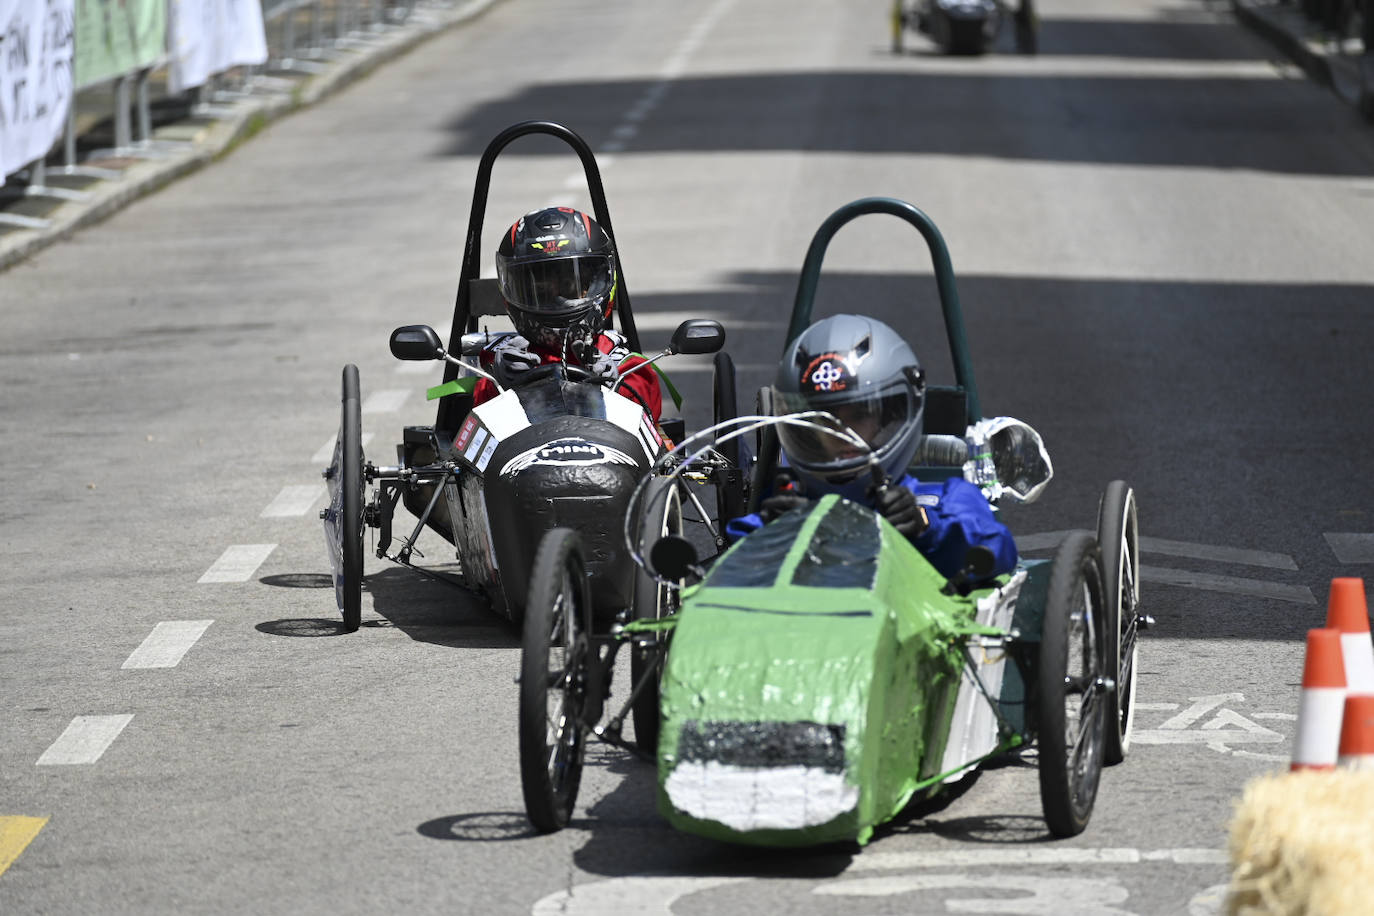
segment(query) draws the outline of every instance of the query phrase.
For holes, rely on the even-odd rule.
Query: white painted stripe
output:
[[[387,389],[374,392],[364,401],[361,407],[361,413],[365,414],[378,413],[389,413],[396,412],[410,396],[411,392],[407,389]]]
[[[1294,571],[1299,569],[1291,556],[1280,553],[1178,541],[1142,536],[1139,540],[1139,548],[1142,554],[1154,554]],[[1015,542],[1021,551],[1033,551],[1055,548],[1074,531],[1088,531],[1091,535],[1096,533],[1085,528],[1015,536]]]
[[[198,583],[214,583],[243,582],[248,580],[278,545],[274,544],[231,545],[199,579]]]
[[[190,621],[164,621],[157,624],[153,630],[121,666],[124,669],[174,668],[214,621],[212,620],[194,620]]]
[[[1141,566],[1141,582],[1162,584],[1241,595],[1248,597],[1264,598],[1307,605],[1315,605],[1317,601],[1309,587],[1290,585],[1236,577],[1222,576],[1168,568]]]
[[[1374,533],[1354,533],[1328,532],[1323,535],[1339,562],[1343,564],[1366,563],[1374,563]]]
[[[1139,546],[1142,553],[1149,553],[1285,570],[1298,570],[1297,565],[1289,555],[1271,552],[1183,542],[1141,536]]]
[[[437,361],[423,360],[404,360],[399,362],[394,370],[396,374],[411,375],[420,375],[440,372],[440,367]]]
[[[74,765],[94,763],[98,760],[132,719],[132,714],[98,716],[76,716],[62,734],[43,754],[37,761],[35,765]]]
[[[1050,848],[1024,847],[991,849],[955,849],[863,854],[852,860],[845,873],[880,870],[985,866],[1096,864],[1134,864],[1141,861],[1141,853],[1135,848]]]
[[[318,465],[327,465],[332,459],[337,436],[331,436],[329,440],[311,457],[311,463]],[[365,450],[373,437],[373,433],[363,432],[359,439]]]
[[[264,518],[295,517],[305,515],[326,492],[326,487],[318,483],[308,485],[291,485],[284,487],[268,506],[264,508],[259,515]]]

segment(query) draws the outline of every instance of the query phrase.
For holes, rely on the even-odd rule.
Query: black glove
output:
[[[804,507],[810,504],[811,500],[794,491],[780,491],[762,500],[760,505],[758,514],[764,523],[768,523],[785,513],[793,509]]]
[[[929,522],[923,508],[918,504],[914,493],[906,487],[899,484],[880,486],[873,495],[874,507],[892,526],[909,539],[917,537],[929,527]]]

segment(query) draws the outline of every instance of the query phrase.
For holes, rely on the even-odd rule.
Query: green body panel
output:
[[[778,520],[735,545],[686,599],[677,619],[661,687],[663,725],[658,752],[660,811],[679,829],[723,840],[771,845],[805,845],[842,840],[866,842],[874,826],[894,816],[939,767],[962,666],[961,644],[974,630],[974,599],[944,593],[945,580],[903,537],[871,511],[831,496]],[[792,806],[776,800],[779,794],[800,799]],[[834,813],[825,823],[814,823],[818,812]],[[752,805],[764,814],[736,811]]]

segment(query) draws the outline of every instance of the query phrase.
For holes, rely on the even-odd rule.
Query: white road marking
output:
[[[395,374],[412,375],[420,375],[435,372],[440,368],[436,361],[422,360],[405,360],[399,362],[394,370]]]
[[[1000,913],[1013,912],[1027,916],[1135,916],[1113,904],[1125,903],[1130,893],[1113,878],[1090,878],[1019,875],[972,875],[947,873],[897,876],[828,882],[813,889],[813,894],[828,896],[895,896],[919,892],[928,899],[935,892],[944,891],[935,896],[944,898],[945,912],[974,913]],[[1007,898],[980,896],[984,889],[1019,892],[1014,899],[1015,910],[1007,910]]]
[[[98,760],[132,719],[132,714],[75,717],[62,734],[43,754],[37,761],[35,765],[77,765],[94,763]]]
[[[231,545],[223,553],[199,579],[198,583],[213,583],[246,582],[278,545],[274,544],[263,544]]]
[[[1374,533],[1354,533],[1328,532],[1323,535],[1339,562],[1343,564],[1374,563]]]
[[[292,485],[284,487],[259,515],[263,518],[295,517],[305,515],[326,492],[325,486],[320,484]]]
[[[1294,571],[1299,569],[1291,556],[1282,553],[1179,541],[1149,537],[1139,537],[1139,548],[1142,554],[1154,554]],[[1019,549],[1027,551],[1050,549],[1058,546],[1074,530],[1064,530],[1017,536],[1015,540]]]
[[[1220,753],[1242,753],[1231,749],[1232,744],[1279,744],[1285,740],[1283,736],[1222,705],[1229,702],[1243,702],[1245,697],[1240,692],[1189,698],[1190,705],[1153,729],[1136,728],[1132,734],[1132,741],[1138,744],[1159,745],[1202,744]],[[1210,714],[1210,719],[1197,728],[1191,728]]]
[[[123,664],[122,669],[174,668],[214,621],[212,620],[193,620],[189,621],[161,621]]]
[[[1173,848],[1143,851],[1132,848],[1064,848],[1024,847],[995,849],[951,849],[886,853],[863,852],[855,856],[840,878],[821,881],[812,893],[827,895],[904,893],[916,889],[910,882],[922,877],[936,881],[938,887],[987,886],[982,874],[969,883],[962,875],[952,884],[947,876],[911,876],[902,885],[903,877],[845,880],[845,876],[894,869],[926,870],[931,868],[1090,865],[1114,866],[1161,862],[1183,865],[1225,865],[1230,860],[1224,850],[1204,848]],[[580,884],[544,897],[532,907],[532,916],[629,916],[671,916],[675,902],[689,895],[744,882],[766,879],[711,876],[630,876]],[[1035,891],[1038,907],[1024,912],[1052,912],[1057,914],[1091,912],[1094,916],[1121,911],[1096,905],[1122,901],[1124,890],[1110,881],[1088,879],[1069,888],[1062,877],[1004,876],[1009,888]],[[984,900],[960,899],[951,912],[1008,912],[1005,898]],[[1062,909],[1062,891],[1070,891],[1070,902],[1081,905],[1076,909]],[[1016,912],[1023,912],[1020,905],[1033,898],[1018,896]],[[1095,908],[1083,910],[1091,902]]]
[[[1298,716],[1295,714],[1276,712],[1270,712],[1266,713],[1256,713],[1252,714],[1252,718],[1266,720],[1289,721],[1297,721]]]
[[[311,462],[316,465],[326,465],[332,460],[337,436],[331,436],[329,440],[312,456]],[[360,437],[360,441],[364,448],[369,444],[373,437],[373,433],[364,432]]]
[[[1250,597],[1265,598],[1314,606],[1317,602],[1310,588],[1251,579],[1216,575],[1170,568],[1141,566],[1141,581],[1235,594]]]
[[[1209,713],[1228,702],[1243,702],[1244,698],[1242,693],[1227,693],[1219,695],[1212,695],[1189,698],[1190,706],[1186,709],[1162,723],[1158,728],[1177,730],[1185,729],[1199,721]]]
[[[374,392],[361,405],[361,413],[365,414],[378,413],[392,413],[397,411],[411,395],[411,391],[407,389],[387,389]]]

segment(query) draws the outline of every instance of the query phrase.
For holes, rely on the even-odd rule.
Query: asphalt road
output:
[[[1374,137],[1349,109],[1290,69],[1215,2],[1045,0],[1040,56],[938,57],[917,40],[890,54],[885,2],[510,0],[319,105],[273,126],[223,160],[0,276],[0,458],[9,470],[0,493],[0,838],[34,835],[0,880],[0,913],[846,913],[1217,913],[1230,806],[1250,777],[1287,766],[1305,630],[1322,622],[1329,579],[1372,572],[1368,418],[1374,405]],[[391,327],[423,321],[447,328],[478,154],[500,128],[536,116],[568,123],[596,148],[645,342],[662,342],[681,316],[721,318],[746,391],[769,379],[810,233],[839,204],[875,194],[916,202],[942,227],[958,275],[985,414],[1020,416],[1044,434],[1057,474],[1041,503],[1006,513],[1028,554],[1042,556],[1058,531],[1094,526],[1099,492],[1115,477],[1135,485],[1145,546],[1145,603],[1158,622],[1142,644],[1137,741],[1127,762],[1105,772],[1093,822],[1077,839],[1046,843],[1033,766],[1015,761],[988,771],[946,806],[899,819],[865,848],[774,854],[723,847],[671,831],[653,810],[653,771],[615,749],[593,748],[571,829],[535,837],[522,817],[515,734],[517,636],[472,599],[369,557],[362,630],[338,636],[319,523],[321,452],[337,428],[339,367],[360,365],[369,458],[389,464],[402,426],[431,421],[422,390],[439,376],[405,371],[386,352]],[[902,327],[937,376],[947,371],[927,257],[916,233],[894,219],[873,216],[845,228],[832,246],[816,312],[866,311]],[[512,147],[495,169],[484,247],[521,212],[551,202],[588,205],[572,156],[534,139]],[[710,413],[705,362],[677,361],[690,428]],[[141,667],[140,645],[186,621],[162,667]],[[209,573],[237,546],[239,582]]]

